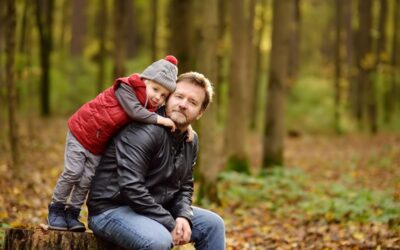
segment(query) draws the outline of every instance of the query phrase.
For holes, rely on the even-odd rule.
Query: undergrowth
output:
[[[258,176],[252,176],[235,172],[225,172],[221,174],[218,186],[221,201],[223,206],[236,207],[241,207],[262,206],[273,214],[278,217],[291,217],[304,220],[318,220],[322,218],[328,221],[342,222],[345,221],[352,221],[376,223],[384,223],[400,229],[400,201],[395,201],[393,190],[381,191],[369,190],[355,187],[348,179],[338,182],[331,182],[310,180],[309,176],[302,169],[292,168],[277,167],[269,170]]]

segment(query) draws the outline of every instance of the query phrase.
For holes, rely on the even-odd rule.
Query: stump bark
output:
[[[90,232],[81,233],[64,231],[57,231],[49,230],[47,231],[40,228],[34,229],[24,229],[10,228],[6,230],[4,246],[4,250],[87,250],[121,250],[123,249],[96,236]]]

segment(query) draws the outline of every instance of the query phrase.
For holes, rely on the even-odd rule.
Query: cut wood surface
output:
[[[12,228],[6,229],[4,248],[6,250],[30,250],[28,249],[37,250],[56,250],[58,249],[63,250],[67,249],[72,250],[107,250],[111,249],[120,250],[121,248],[96,236],[91,232],[82,233],[65,231],[45,230],[45,227],[41,225],[40,227],[33,229],[26,229]]]

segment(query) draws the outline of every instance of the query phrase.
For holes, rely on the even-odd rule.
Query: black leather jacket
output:
[[[191,143],[186,142],[186,134],[172,134],[168,128],[156,125],[136,123],[131,123],[124,128],[111,142],[103,156],[94,176],[87,203],[89,211],[89,217],[99,214],[107,210],[121,206],[130,206],[134,211],[157,221],[163,225],[171,232],[175,226],[175,217],[182,217],[187,218],[190,224],[193,213],[191,208],[193,188],[193,181],[192,170],[197,156],[198,144],[197,134]]]

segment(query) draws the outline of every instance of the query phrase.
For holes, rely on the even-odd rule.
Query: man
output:
[[[197,134],[191,143],[186,141],[187,130],[190,124],[201,117],[212,99],[213,91],[209,80],[201,74],[194,72],[190,72],[178,76],[176,91],[169,98],[164,108],[158,111],[160,115],[165,115],[174,121],[178,130],[173,133],[164,127],[150,124],[133,123],[124,128],[110,143],[97,169],[92,184],[87,204],[89,209],[89,226],[95,234],[127,249],[170,249],[175,245],[179,245],[194,241],[196,249],[225,249],[225,232],[223,220],[215,213],[199,208],[191,206],[193,189],[192,169],[196,160],[198,148]]]

